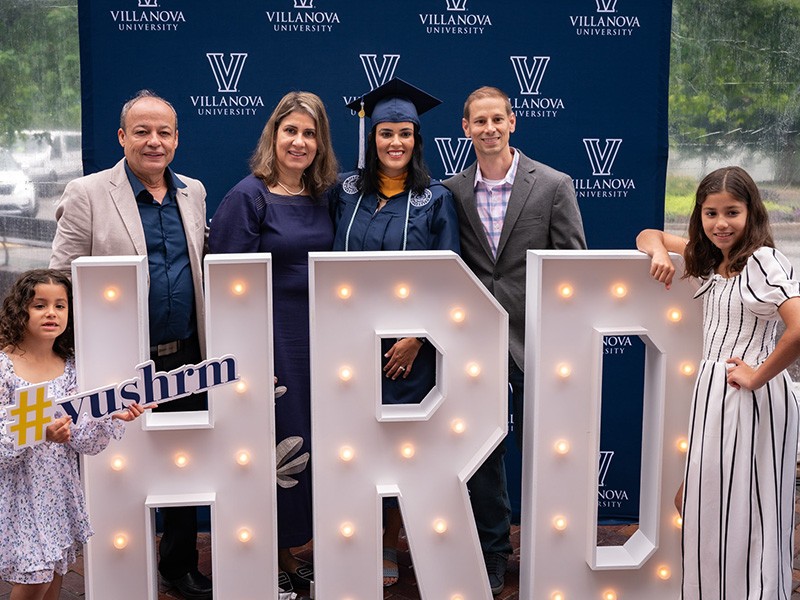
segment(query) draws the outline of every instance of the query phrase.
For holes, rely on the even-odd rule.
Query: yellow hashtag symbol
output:
[[[46,385],[36,387],[26,388],[18,392],[18,406],[10,410],[13,423],[9,428],[10,433],[17,433],[17,447],[27,446],[27,434],[29,429],[34,428],[34,444],[43,441],[45,437],[45,427],[52,421],[52,417],[45,414],[45,410],[53,406],[52,400],[45,397]],[[29,394],[30,390],[35,390],[35,402],[29,405]],[[33,413],[33,418],[29,417]]]

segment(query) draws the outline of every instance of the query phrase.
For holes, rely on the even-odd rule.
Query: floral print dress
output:
[[[0,578],[13,583],[43,583],[51,581],[54,572],[63,575],[76,557],[77,550],[93,533],[90,527],[78,467],[78,454],[97,454],[106,447],[112,438],[119,439],[124,431],[124,422],[108,418],[96,421],[82,420],[79,425],[72,425],[70,441],[66,444],[45,442],[30,448],[16,449],[4,426],[0,426]],[[10,358],[0,351],[0,422],[8,418],[7,407],[14,402],[15,388],[32,385],[15,374]],[[74,393],[77,387],[74,359],[68,359],[63,374],[50,382],[50,397],[57,399]]]

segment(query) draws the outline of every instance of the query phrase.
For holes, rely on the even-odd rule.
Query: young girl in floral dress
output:
[[[69,416],[59,416],[46,428],[46,442],[18,450],[2,424],[0,434],[0,578],[12,583],[11,600],[58,600],[62,577],[75,559],[78,549],[91,535],[78,469],[78,453],[95,454],[104,449],[112,437],[118,439],[124,431],[123,421],[131,421],[143,412],[143,408],[135,404],[109,418],[73,424]],[[58,271],[39,269],[24,273],[13,286],[0,311],[0,423],[8,418],[7,407],[14,402],[16,388],[45,381],[49,382],[49,396],[58,399],[77,392],[71,315],[71,288],[69,280]]]

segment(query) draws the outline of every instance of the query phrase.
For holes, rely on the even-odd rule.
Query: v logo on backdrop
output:
[[[520,88],[521,95],[539,95],[539,88],[548,64],[550,60],[550,56],[536,56],[532,57],[533,64],[528,66],[528,56],[510,56]]]
[[[448,11],[467,11],[466,4],[467,0],[446,0],[447,8]]]
[[[458,144],[454,150],[452,146],[452,138],[448,137],[437,137],[435,140],[445,171],[445,175],[451,176],[463,170],[466,164],[468,155],[472,147],[472,139],[462,137],[458,139]]]
[[[207,53],[206,55],[217,83],[219,92],[238,92],[238,83],[242,73],[244,65],[248,55],[247,53],[230,53],[228,61],[226,63],[223,53]]]
[[[382,55],[382,63],[378,65],[377,54],[359,54],[360,58],[370,85],[370,89],[372,90],[392,79],[398,64],[400,58],[400,54],[386,54]]]
[[[614,454],[614,451],[600,451],[599,456],[598,487],[605,487],[605,479],[609,471]]]
[[[598,13],[612,13],[616,12],[616,6],[617,0],[596,0],[597,10]]]
[[[593,176],[606,176],[611,175],[611,170],[622,142],[622,138],[606,138],[604,148],[600,150],[600,140],[596,138],[584,138],[583,140],[592,169]]]

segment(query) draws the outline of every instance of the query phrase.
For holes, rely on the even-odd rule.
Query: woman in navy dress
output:
[[[441,103],[437,99],[399,79],[393,79],[348,105],[362,117],[370,115],[373,127],[368,137],[364,164],[355,172],[345,174],[333,194],[336,229],[334,250],[354,251],[445,250],[460,251],[458,224],[453,198],[449,190],[439,182],[431,179],[423,160],[419,115]],[[382,340],[383,363],[382,396],[384,404],[420,403],[435,385],[436,369],[436,350],[423,337]],[[397,502],[385,503],[383,546],[385,587],[398,581],[397,548],[400,528],[402,523]]]
[[[210,224],[209,251],[214,253],[272,252],[272,277],[275,375],[288,391],[276,401],[275,415],[278,470],[278,535],[280,582],[283,591],[289,591],[288,578],[295,587],[308,588],[313,576],[312,566],[295,558],[290,549],[306,544],[312,538],[312,507],[310,459],[311,447],[308,296],[308,252],[331,250],[333,229],[326,192],[336,182],[337,164],[331,143],[328,119],[321,98],[307,92],[290,92],[280,101],[267,122],[250,162],[251,174],[233,187],[222,201]]]

